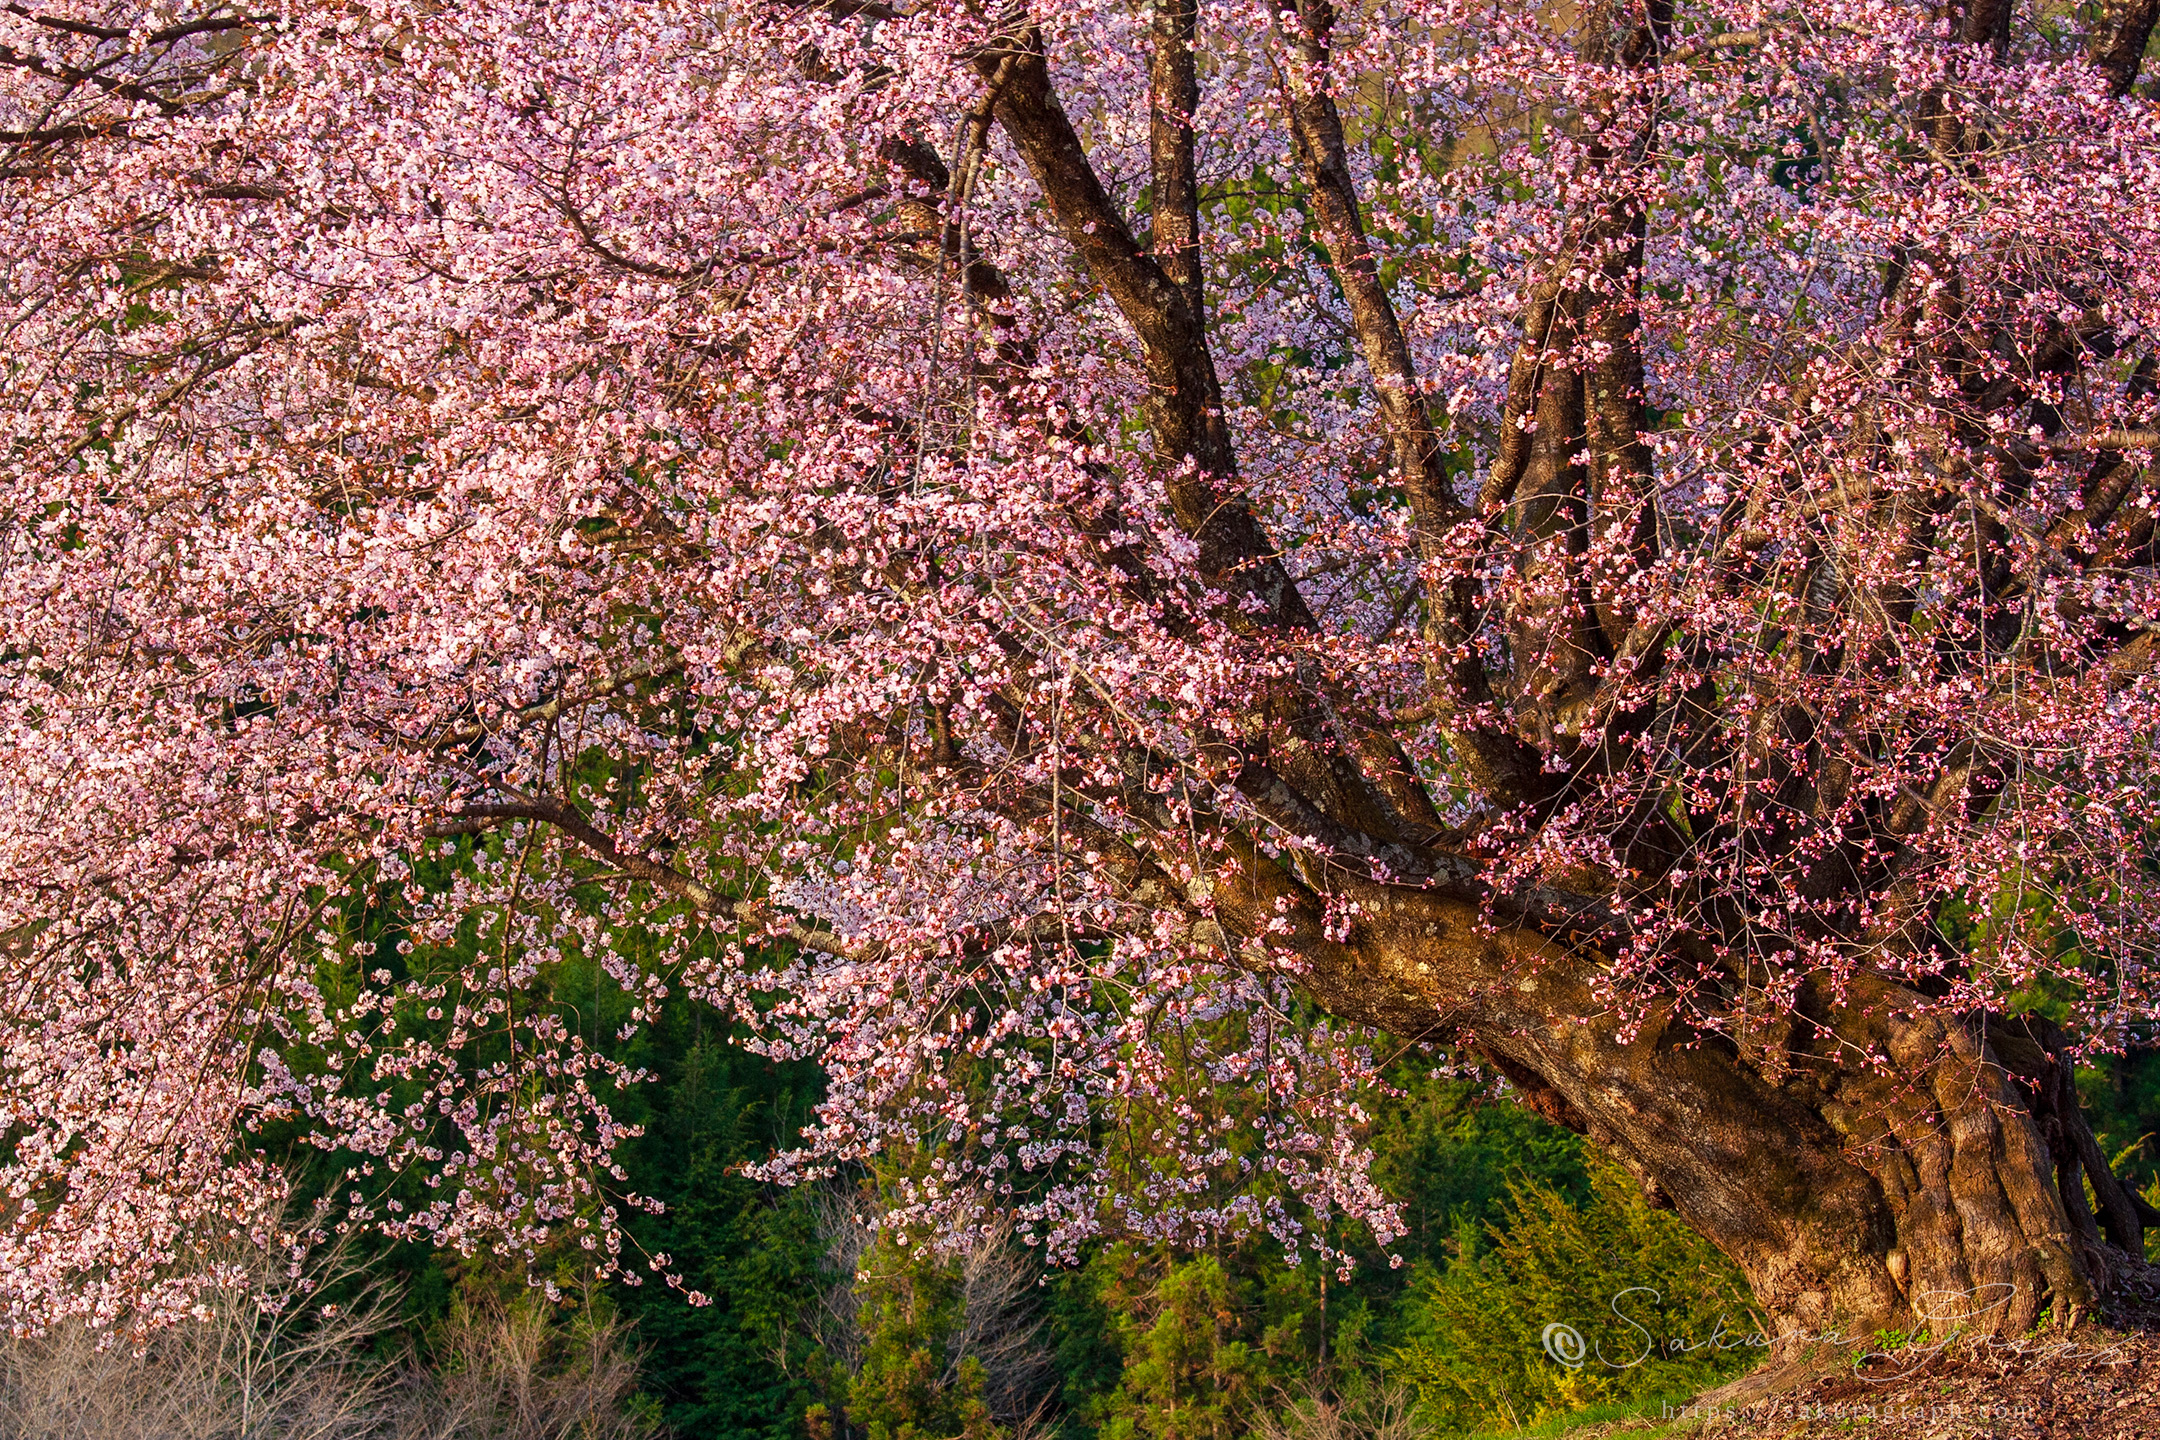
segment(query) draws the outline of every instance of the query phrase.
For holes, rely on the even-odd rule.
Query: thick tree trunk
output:
[[[2115,1244],[2139,1251],[2138,1214],[2099,1160],[2067,1082],[2060,1037],[2042,1027],[1944,1015],[1926,997],[1886,979],[1810,983],[1790,1006],[1735,983],[1732,1022],[1701,1029],[1668,1007],[1616,1014],[1595,993],[1599,957],[1567,949],[1570,935],[1625,933],[1624,919],[1587,915],[1601,888],[1527,907],[1516,928],[1497,928],[1480,903],[1476,863],[1430,847],[1446,828],[1412,761],[1383,730],[1342,723],[1350,707],[1302,663],[1257,705],[1253,728],[1216,737],[1246,803],[1340,864],[1221,833],[1239,863],[1187,894],[1210,934],[1267,970],[1292,953],[1324,1005],[1409,1038],[1450,1036],[1487,1057],[1540,1109],[1605,1147],[1743,1268],[1789,1355],[1815,1340],[1917,1326],[1998,1334],[2085,1312],[2113,1266],[2083,1191],[2089,1176]],[[1636,311],[1645,223],[1624,154],[1591,145],[1609,189],[1551,274],[1532,286],[1505,404],[1506,426],[1479,507],[1514,548],[1525,586],[1487,615],[1440,539],[1461,517],[1435,425],[1364,225],[1331,86],[1333,6],[1285,0],[1276,11],[1294,153],[1371,376],[1405,496],[1436,579],[1426,597],[1428,638],[1458,657],[1434,667],[1432,702],[1455,756],[1497,808],[1531,811],[1552,798],[1545,769],[1576,745],[1607,675],[1634,673],[1663,645],[1582,569],[1592,535],[1628,525],[1634,564],[1649,570],[1655,490]],[[1023,23],[973,55],[998,121],[1035,177],[1073,252],[1141,338],[1150,384],[1145,409],[1172,507],[1197,545],[1196,574],[1231,599],[1216,615],[1232,634],[1309,637],[1320,628],[1275,545],[1232,485],[1238,469],[1190,253],[1199,220],[1188,125],[1195,92],[1189,7],[1166,4],[1158,13],[1152,64],[1151,155],[1159,209],[1154,244],[1143,247],[1097,176],[1057,95],[1039,32]],[[1671,7],[1581,6],[1578,55],[1611,70],[1614,115],[1665,52]],[[1141,783],[1121,803],[1162,823],[1159,876],[1214,874],[1219,851],[1188,848],[1185,821]],[[1777,700],[1745,743],[1768,775],[1774,729],[1799,746],[1821,718]],[[1790,775],[1783,813],[1833,815],[1834,764],[1809,781]],[[1965,41],[2001,45],[2010,11],[1994,1],[1968,9]],[[1496,618],[1509,628],[1512,672],[1488,671],[1471,637]],[[1594,337],[1604,358],[1587,368],[1553,361]],[[1347,939],[1317,911],[1343,901],[1358,917]],[[1888,811],[1875,820],[1886,846],[1902,845],[1911,829]],[[1634,868],[1652,875],[1671,857],[1650,839]],[[1910,595],[1869,600],[1883,614],[1910,614]],[[1395,887],[1357,878],[1381,870],[1428,883]],[[1602,283],[1584,286],[1580,255],[1598,255]],[[1573,755],[1576,767],[1621,762],[1591,747]],[[1864,672],[1871,656],[1857,649],[1837,662]],[[1712,703],[1711,682],[1674,712]],[[1762,823],[1743,803],[1732,824]],[[1830,606],[1810,584],[1803,606]]]
[[[2077,1109],[2060,1033],[2042,1021],[1961,1021],[1941,1014],[1925,996],[1885,980],[1860,976],[1837,997],[1826,982],[1809,984],[1793,1007],[1736,1029],[1743,1043],[1682,1023],[1668,1004],[1619,1014],[1592,994],[1596,957],[1572,954],[1527,930],[1497,930],[1470,904],[1377,887],[1359,897],[1364,920],[1347,945],[1312,948],[1311,988],[1330,1008],[1406,1036],[1457,1037],[1508,1077],[1535,1110],[1589,1137],[1740,1266],[1773,1326],[1773,1361],[1799,1358],[1816,1342],[1863,1341],[1882,1329],[2017,1335],[2049,1315],[2069,1322],[2089,1311],[2123,1263],[2142,1263],[2141,1205],[2109,1173]],[[2105,1242],[2084,1193],[2089,1178],[2101,1203]]]

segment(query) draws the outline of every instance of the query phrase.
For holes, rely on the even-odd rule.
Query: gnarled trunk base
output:
[[[1826,983],[1806,986],[1794,1006],[1742,1029],[1740,1041],[1684,1025],[1667,1009],[1616,1017],[1591,992],[1592,963],[1520,932],[1511,935],[1426,905],[1396,906],[1397,917],[1374,908],[1373,945],[1344,950],[1312,972],[1314,989],[1330,1005],[1409,1035],[1436,1015],[1514,1082],[1529,1105],[1595,1141],[1741,1267],[1773,1327],[1772,1365],[1891,1331],[2018,1335],[2048,1317],[2070,1324],[2089,1311],[2129,1256],[2142,1265],[2142,1225],[2154,1217],[2111,1175],[2077,1107],[2063,1033],[2040,1019],[1961,1020],[1891,980],[1856,979],[1835,997]],[[2088,1179],[2100,1204],[2097,1218],[2084,1190]]]

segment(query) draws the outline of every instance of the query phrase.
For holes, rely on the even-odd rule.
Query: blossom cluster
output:
[[[1197,7],[1198,266],[1235,475],[1163,449],[1151,352],[1002,119],[1018,57],[1040,54],[1106,206],[1141,230],[1151,199],[1153,6],[1090,0],[989,17],[970,4],[723,5],[706,0],[53,0],[0,14],[0,988],[0,1304],[12,1324],[170,1317],[207,1281],[171,1268],[189,1238],[276,1212],[286,1183],[263,1137],[295,1132],[350,1163],[340,1222],[526,1257],[565,1233],[607,1265],[668,1276],[667,1259],[626,1253],[615,1095],[641,1077],[543,999],[563,965],[597,966],[638,1024],[681,997],[724,1007],[768,1052],[825,1064],[827,1099],[780,1178],[905,1152],[896,1217],[949,1237],[999,1211],[1057,1256],[1110,1227],[1169,1237],[1261,1228],[1326,1257],[1339,1219],[1395,1231],[1362,1140],[1385,1048],[1303,998],[1315,947],[1364,943],[1358,884],[1432,889],[1443,867],[1347,841],[1343,816],[1277,802],[1267,775],[1396,755],[1435,816],[1425,838],[1497,912],[1561,889],[1597,898],[1602,1003],[1688,1005],[1708,1029],[1792,1004],[1807,976],[1892,973],[1965,1011],[2050,977],[2101,1045],[2155,1018],[2154,338],[2160,291],[2160,115],[2112,90],[2081,37],[2039,28],[1990,49],[1905,0],[1680,4],[1640,53],[1468,0],[1379,0],[1335,15],[1321,72],[1305,7],[1236,0]],[[1346,171],[1453,493],[1436,523],[1391,469],[1386,397],[1294,137],[1298,97],[1324,81],[1350,120]],[[1628,353],[1640,360],[1626,466],[1510,387],[1569,374],[1592,412]],[[1310,624],[1265,624],[1261,561],[1214,572],[1194,489],[1255,520]],[[1319,925],[1229,902],[1266,870],[1307,888]],[[1469,759],[1487,733],[1532,755],[1530,790],[1497,787]]]

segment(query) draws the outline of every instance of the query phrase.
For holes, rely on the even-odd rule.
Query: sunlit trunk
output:
[[[1865,1340],[1883,1329],[2016,1335],[2048,1316],[2068,1321],[2089,1311],[2127,1254],[2142,1258],[2141,1205],[2109,1172],[2077,1107],[2062,1034],[2042,1020],[1963,1022],[1929,1011],[1927,998],[1884,980],[1856,977],[1838,1000],[1827,983],[1810,983],[1789,1012],[1766,1007],[1759,1022],[1728,1016],[1725,1033],[1681,1020],[1668,999],[1637,1010],[1593,995],[1597,961],[1482,923],[1474,907],[1402,895],[1392,907],[1370,897],[1361,932],[1314,955],[1312,986],[1329,1007],[1408,1037],[1474,1032],[1473,1052],[1506,1077],[1530,1107],[1589,1138],[1638,1177],[1654,1204],[1669,1206],[1728,1255],[1747,1277],[1770,1325],[1774,1359],[1796,1358],[1814,1341]],[[2102,1208],[2096,1217],[2085,1195],[2088,1179]]]

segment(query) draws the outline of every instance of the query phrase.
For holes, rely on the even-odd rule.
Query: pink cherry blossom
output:
[[[2155,1019],[2154,337],[2160,311],[2160,120],[2097,35],[2026,25],[1969,41],[1956,12],[1894,0],[1609,6],[1610,44],[1527,9],[1448,0],[1318,4],[715,4],[684,0],[25,1],[0,13],[0,464],[1,1300],[11,1323],[158,1321],[218,1280],[172,1263],[203,1234],[273,1224],[287,1184],[259,1137],[275,1121],[355,1159],[337,1223],[525,1257],[567,1226],[606,1268],[669,1275],[625,1246],[612,1093],[641,1078],[548,1003],[551,966],[593,956],[647,1017],[686,996],[726,1007],[775,1055],[816,1057],[832,1079],[815,1127],[767,1173],[795,1179],[905,1145],[922,1156],[894,1218],[949,1237],[999,1209],[1057,1257],[1108,1228],[1174,1238],[1259,1227],[1323,1255],[1330,1216],[1398,1228],[1365,1151],[1377,1032],[1480,1044],[1474,1005],[1422,996],[1388,909],[1454,896],[1498,938],[1531,929],[1589,964],[1599,1014],[1666,1015],[1739,1037],[1815,984],[1886,976],[1958,1016],[2045,982],[2103,1048]],[[1389,1014],[1316,1012],[1353,960],[1406,997]],[[1190,113],[1150,76],[1183,12],[1195,27]],[[401,918],[374,955],[351,918],[368,905]]]

